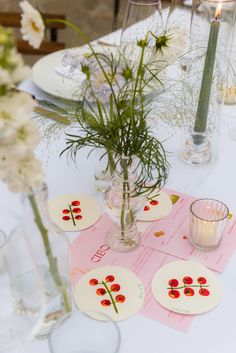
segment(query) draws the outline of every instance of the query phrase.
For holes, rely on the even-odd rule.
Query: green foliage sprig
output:
[[[67,147],[63,152],[67,151],[75,162],[78,152],[85,147],[91,147],[93,152],[94,149],[104,149],[104,153],[101,158],[113,155],[118,162],[122,157],[129,157],[130,164],[135,155],[139,161],[139,177],[136,183],[136,193],[151,193],[154,189],[163,187],[166,180],[168,171],[168,165],[165,152],[162,144],[153,134],[150,128],[147,124],[147,117],[150,111],[150,98],[145,100],[145,96],[151,84],[155,83],[160,89],[162,85],[157,73],[163,70],[164,65],[154,61],[144,62],[145,52],[148,45],[148,33],[145,38],[136,44],[140,49],[139,60],[132,65],[123,55],[121,51],[115,59],[113,55],[95,52],[90,44],[91,54],[90,59],[93,58],[104,76],[104,80],[110,88],[110,93],[107,102],[104,103],[96,94],[93,87],[91,77],[92,73],[87,65],[82,62],[82,69],[87,77],[87,86],[85,92],[90,93],[85,95],[83,101],[78,105],[77,112],[78,127],[76,127],[76,133],[67,134]],[[120,71],[125,81],[121,86],[116,74]]]

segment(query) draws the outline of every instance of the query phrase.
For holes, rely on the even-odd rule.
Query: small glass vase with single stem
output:
[[[144,40],[148,32],[149,33],[153,33],[154,35],[158,35],[158,33],[163,27],[161,12],[161,0],[128,0],[126,10],[126,12],[123,24],[120,41],[120,47],[127,59],[131,61],[132,63],[138,60],[141,53],[140,49],[137,45],[138,40]],[[154,38],[149,38],[148,46],[145,51],[145,56],[144,60],[146,63],[154,53],[155,42]]]
[[[63,232],[53,224],[49,217],[47,210],[47,188],[45,184],[40,189],[22,195],[22,208],[23,214],[19,225],[15,230],[15,234],[24,235],[32,252],[37,269],[41,277],[46,294],[47,302],[46,311],[44,321],[38,334],[38,338],[46,338],[52,327],[58,319],[71,311],[71,297],[70,288],[69,265],[69,243],[67,238]],[[17,294],[18,288],[13,280],[12,284],[18,301],[19,312],[21,311],[23,315],[28,311],[21,299],[21,293]]]
[[[138,196],[136,193],[136,182],[138,179],[138,162],[129,157],[121,157],[120,161],[116,165],[116,169],[113,175],[110,187],[105,194],[105,208],[113,222],[107,238],[107,243],[114,251],[125,252],[132,250],[139,246],[140,242],[140,234],[137,228],[136,219],[136,215],[141,209],[145,200],[143,196]]]

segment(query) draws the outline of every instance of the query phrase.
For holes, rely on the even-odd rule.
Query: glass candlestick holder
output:
[[[200,199],[193,202],[190,207],[190,241],[194,247],[200,250],[206,251],[215,250],[219,246],[222,239],[227,219],[229,214],[229,210],[227,206],[223,203],[217,200],[211,199]]]
[[[187,140],[181,158],[187,163],[200,165],[208,163],[213,159],[212,150],[212,136],[214,131],[219,128],[223,98],[219,93],[226,78],[227,68],[227,60],[230,50],[230,41],[225,40],[230,37],[233,28],[236,1],[222,1],[224,2],[201,0],[194,0],[193,5],[191,28],[191,44],[186,59],[188,62],[188,71],[185,76],[185,96],[183,101],[187,102],[191,123],[190,136]]]
[[[225,84],[225,86],[222,91],[223,91],[224,97],[224,104],[230,105],[232,104],[236,104],[236,20],[234,23],[234,27],[231,35],[231,39],[230,52],[228,64],[227,69],[227,76]]]

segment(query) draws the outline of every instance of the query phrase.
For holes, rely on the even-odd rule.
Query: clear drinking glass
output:
[[[23,235],[17,238],[13,230],[6,239],[4,233],[9,229],[13,229],[19,219],[10,214],[3,214],[1,211],[1,227],[4,231],[0,233],[0,315],[0,352],[5,352],[9,349],[16,349],[25,342],[33,338],[37,333],[43,321],[46,304],[45,296],[42,282],[26,240]],[[21,309],[22,304],[26,310],[22,313]],[[20,295],[21,301],[18,301]]]
[[[57,322],[50,334],[49,339],[50,353],[118,353],[120,346],[120,332],[118,326],[110,319],[103,314],[100,314],[105,321],[100,321],[93,319],[87,314],[76,310],[70,315]]]
[[[193,202],[190,207],[190,240],[193,246],[200,250],[208,251],[216,249],[220,245],[228,216],[229,214],[229,210],[227,206],[223,203],[217,200],[211,199],[200,199]]]
[[[126,57],[132,62],[137,59],[140,53],[140,47],[137,46],[137,41],[145,39],[146,33],[151,32],[156,35],[162,30],[163,24],[161,14],[161,0],[128,0],[126,10],[126,12],[123,24],[120,42],[121,49],[122,49]],[[150,36],[149,44],[145,51],[145,59],[148,60],[150,56],[154,53],[154,45],[155,41],[153,37]]]

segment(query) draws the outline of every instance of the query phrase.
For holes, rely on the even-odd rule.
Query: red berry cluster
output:
[[[190,276],[186,276],[182,278],[183,285],[179,285],[179,281],[176,279],[170,279],[168,283],[170,287],[169,290],[168,295],[172,298],[176,299],[180,297],[180,289],[184,289],[184,295],[189,296],[194,296],[195,294],[193,287],[198,289],[198,293],[202,296],[208,296],[210,295],[210,291],[206,288],[204,287],[208,287],[206,278],[202,277],[198,277],[197,280],[198,284],[193,284],[193,280]]]
[[[152,199],[149,203],[150,205],[155,206],[159,204],[160,203],[156,200]],[[149,206],[145,206],[144,209],[144,211],[149,211],[150,209],[150,207]]]
[[[96,294],[99,296],[103,296],[108,293],[110,299],[105,299],[101,300],[101,305],[107,307],[111,305],[113,305],[113,306],[115,310],[117,314],[118,313],[118,309],[117,308],[116,303],[124,303],[126,299],[124,295],[120,294],[116,295],[114,299],[113,294],[113,293],[117,293],[119,292],[121,288],[119,284],[114,283],[110,285],[108,284],[115,281],[115,277],[113,275],[109,275],[105,277],[105,281],[103,281],[99,282],[98,280],[94,278],[89,280],[89,284],[92,286],[102,285],[104,287],[100,287],[96,290]]]
[[[80,205],[80,201],[76,200],[74,201],[72,201],[71,204],[69,204],[67,209],[63,209],[62,212],[63,215],[65,215],[61,218],[65,221],[69,221],[72,220],[73,224],[76,225],[75,220],[81,220],[82,218],[81,212],[81,208],[77,207]]]

